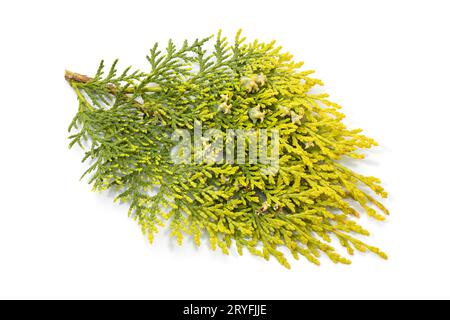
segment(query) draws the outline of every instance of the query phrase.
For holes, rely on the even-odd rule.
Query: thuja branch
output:
[[[192,237],[197,245],[206,237],[212,249],[220,248],[225,255],[234,246],[241,255],[245,250],[267,260],[273,257],[286,267],[291,267],[282,251],[289,251],[294,259],[302,257],[315,264],[320,264],[320,256],[324,255],[336,263],[349,264],[350,260],[334,248],[333,238],[351,255],[356,251],[373,253],[386,260],[387,254],[361,240],[370,233],[356,222],[363,214],[382,221],[389,212],[379,200],[388,196],[377,178],[360,175],[338,161],[345,158],[362,159],[359,150],[376,146],[376,141],[361,134],[361,130],[348,129],[343,123],[339,105],[330,101],[326,94],[317,94],[317,87],[323,83],[312,76],[313,71],[302,69],[302,63],[295,62],[290,54],[284,52],[273,43],[246,42],[239,31],[231,45],[220,32],[210,46],[211,37],[184,43],[178,47],[170,40],[164,50],[155,43],[147,57],[149,72],[131,71],[130,67],[119,73],[115,61],[107,71],[102,61],[95,75],[90,77],[66,70],[65,78],[78,95],[80,107],[71,125],[71,145],[89,146],[83,161],[92,160],[85,174],[96,191],[110,190],[116,193],[116,200],[128,204],[130,213],[151,242],[160,227],[169,224],[172,236],[181,244],[186,236]],[[234,146],[234,136],[228,137],[227,130],[260,132],[269,128],[279,132],[279,148],[276,168],[266,163],[247,163],[199,161],[192,149],[174,148],[173,134],[181,130],[190,138],[199,122],[204,129],[217,129],[226,146],[230,139]],[[206,152],[213,147],[211,137],[202,136],[199,141],[201,160],[212,160]],[[250,152],[244,148],[244,159],[249,159]],[[183,154],[185,162],[175,161]]]

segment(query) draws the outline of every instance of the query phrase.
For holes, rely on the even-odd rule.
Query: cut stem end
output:
[[[65,70],[65,74],[64,76],[66,80],[66,81],[71,82],[86,83],[92,80],[90,77],[83,75],[67,70]]]

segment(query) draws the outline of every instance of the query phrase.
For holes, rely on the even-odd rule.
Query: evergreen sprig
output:
[[[328,95],[312,93],[311,89],[323,83],[310,75],[314,72],[301,70],[302,64],[293,61],[291,55],[283,52],[275,43],[246,42],[239,31],[232,45],[219,32],[211,46],[212,37],[183,43],[178,49],[171,40],[164,51],[156,43],[147,57],[150,67],[148,71],[117,71],[117,60],[106,72],[103,61],[93,78],[66,71],[66,78],[76,93],[80,107],[70,126],[70,147],[79,144],[85,151],[83,162],[91,162],[83,177],[87,176],[95,191],[114,190],[117,195],[116,200],[129,205],[129,213],[138,223],[151,242],[159,228],[169,223],[172,234],[181,244],[185,235],[191,235],[198,246],[203,235],[207,237],[213,250],[218,247],[227,255],[233,243],[241,255],[244,249],[267,260],[273,255],[283,266],[291,267],[282,251],[288,250],[296,260],[301,256],[318,265],[319,257],[323,253],[333,261],[348,264],[349,260],[338,252],[332,245],[333,238],[351,255],[356,251],[370,251],[382,257],[388,257],[380,250],[361,241],[357,236],[370,234],[354,221],[363,213],[382,221],[388,212],[375,196],[387,197],[378,179],[361,175],[340,164],[343,158],[364,158],[357,150],[376,145],[375,141],[362,135],[360,130],[350,130],[342,122],[343,116],[338,105],[328,100]],[[195,121],[201,122],[204,128],[235,129],[276,129],[280,131],[279,171],[274,175],[263,174],[263,164],[232,164],[228,163],[174,164],[171,157],[174,145],[171,135],[175,129],[193,130]]]

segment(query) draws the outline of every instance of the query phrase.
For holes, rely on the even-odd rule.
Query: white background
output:
[[[0,215],[0,298],[101,298],[174,299],[221,298],[225,299],[402,298],[450,298],[449,213],[449,125],[450,49],[449,45],[450,9],[448,1],[282,1],[91,1],[17,1],[0,1],[0,132],[1,136]],[[387,262],[370,255],[356,255],[351,266],[335,265],[325,260],[320,268],[303,261],[292,261],[292,270],[285,270],[276,261],[266,262],[247,254],[243,257],[227,256],[209,250],[206,243],[197,250],[190,242],[178,248],[164,231],[157,237],[154,246],[149,245],[134,221],[128,218],[126,207],[113,204],[110,197],[90,192],[90,186],[78,180],[85,167],[80,163],[81,151],[67,149],[67,127],[77,108],[76,97],[63,79],[64,68],[92,75],[102,57],[110,62],[117,57],[126,65],[146,68],[144,58],[154,41],[165,41],[172,36],[177,41],[207,36],[221,28],[231,37],[240,26],[248,37],[268,41],[275,39],[324,80],[333,100],[343,105],[350,126],[365,128],[365,133],[379,141],[381,147],[371,152],[368,160],[355,166],[361,172],[381,177],[391,196],[386,202],[392,214],[386,223],[362,220],[373,235],[368,241],[384,249],[391,257]]]

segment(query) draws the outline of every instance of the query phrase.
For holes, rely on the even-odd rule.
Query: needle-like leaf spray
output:
[[[70,146],[79,145],[85,150],[84,162],[91,163],[84,175],[96,191],[112,190],[117,194],[116,200],[129,205],[129,213],[138,223],[151,242],[157,230],[167,224],[180,245],[186,235],[191,236],[198,246],[203,238],[208,239],[212,249],[220,248],[226,255],[233,246],[241,255],[246,248],[252,254],[269,259],[272,255],[285,267],[291,267],[284,255],[290,252],[295,259],[303,257],[317,265],[323,253],[336,263],[351,263],[332,246],[341,244],[351,256],[356,251],[370,251],[384,258],[388,257],[380,250],[361,241],[359,237],[370,234],[355,222],[361,213],[382,221],[389,211],[375,198],[387,196],[378,179],[359,174],[346,167],[340,160],[347,158],[362,159],[358,150],[376,145],[375,141],[362,135],[360,130],[348,129],[342,122],[343,116],[338,105],[330,101],[327,94],[311,92],[313,88],[323,85],[321,81],[312,77],[313,71],[302,70],[302,63],[298,63],[273,42],[267,44],[256,41],[249,43],[238,33],[232,45],[219,32],[217,36],[191,42],[186,41],[178,48],[171,40],[164,51],[156,43],[147,57],[149,68],[144,71],[134,71],[130,68],[118,73],[116,61],[106,72],[103,61],[94,77],[89,77],[66,70],[66,78],[78,96],[79,110],[70,126]],[[214,139],[207,135],[197,139],[196,134],[213,129],[226,150],[216,149],[206,157],[206,151],[211,148]],[[252,143],[271,133],[277,132],[266,145],[260,143],[253,150]],[[187,132],[187,143],[180,148],[178,139],[173,139],[176,132]],[[258,161],[236,161],[235,155],[240,152],[244,160],[251,159],[251,149],[259,154]],[[247,135],[239,142],[238,133],[252,132],[256,140]],[[263,161],[262,150],[267,152],[271,162]]]

